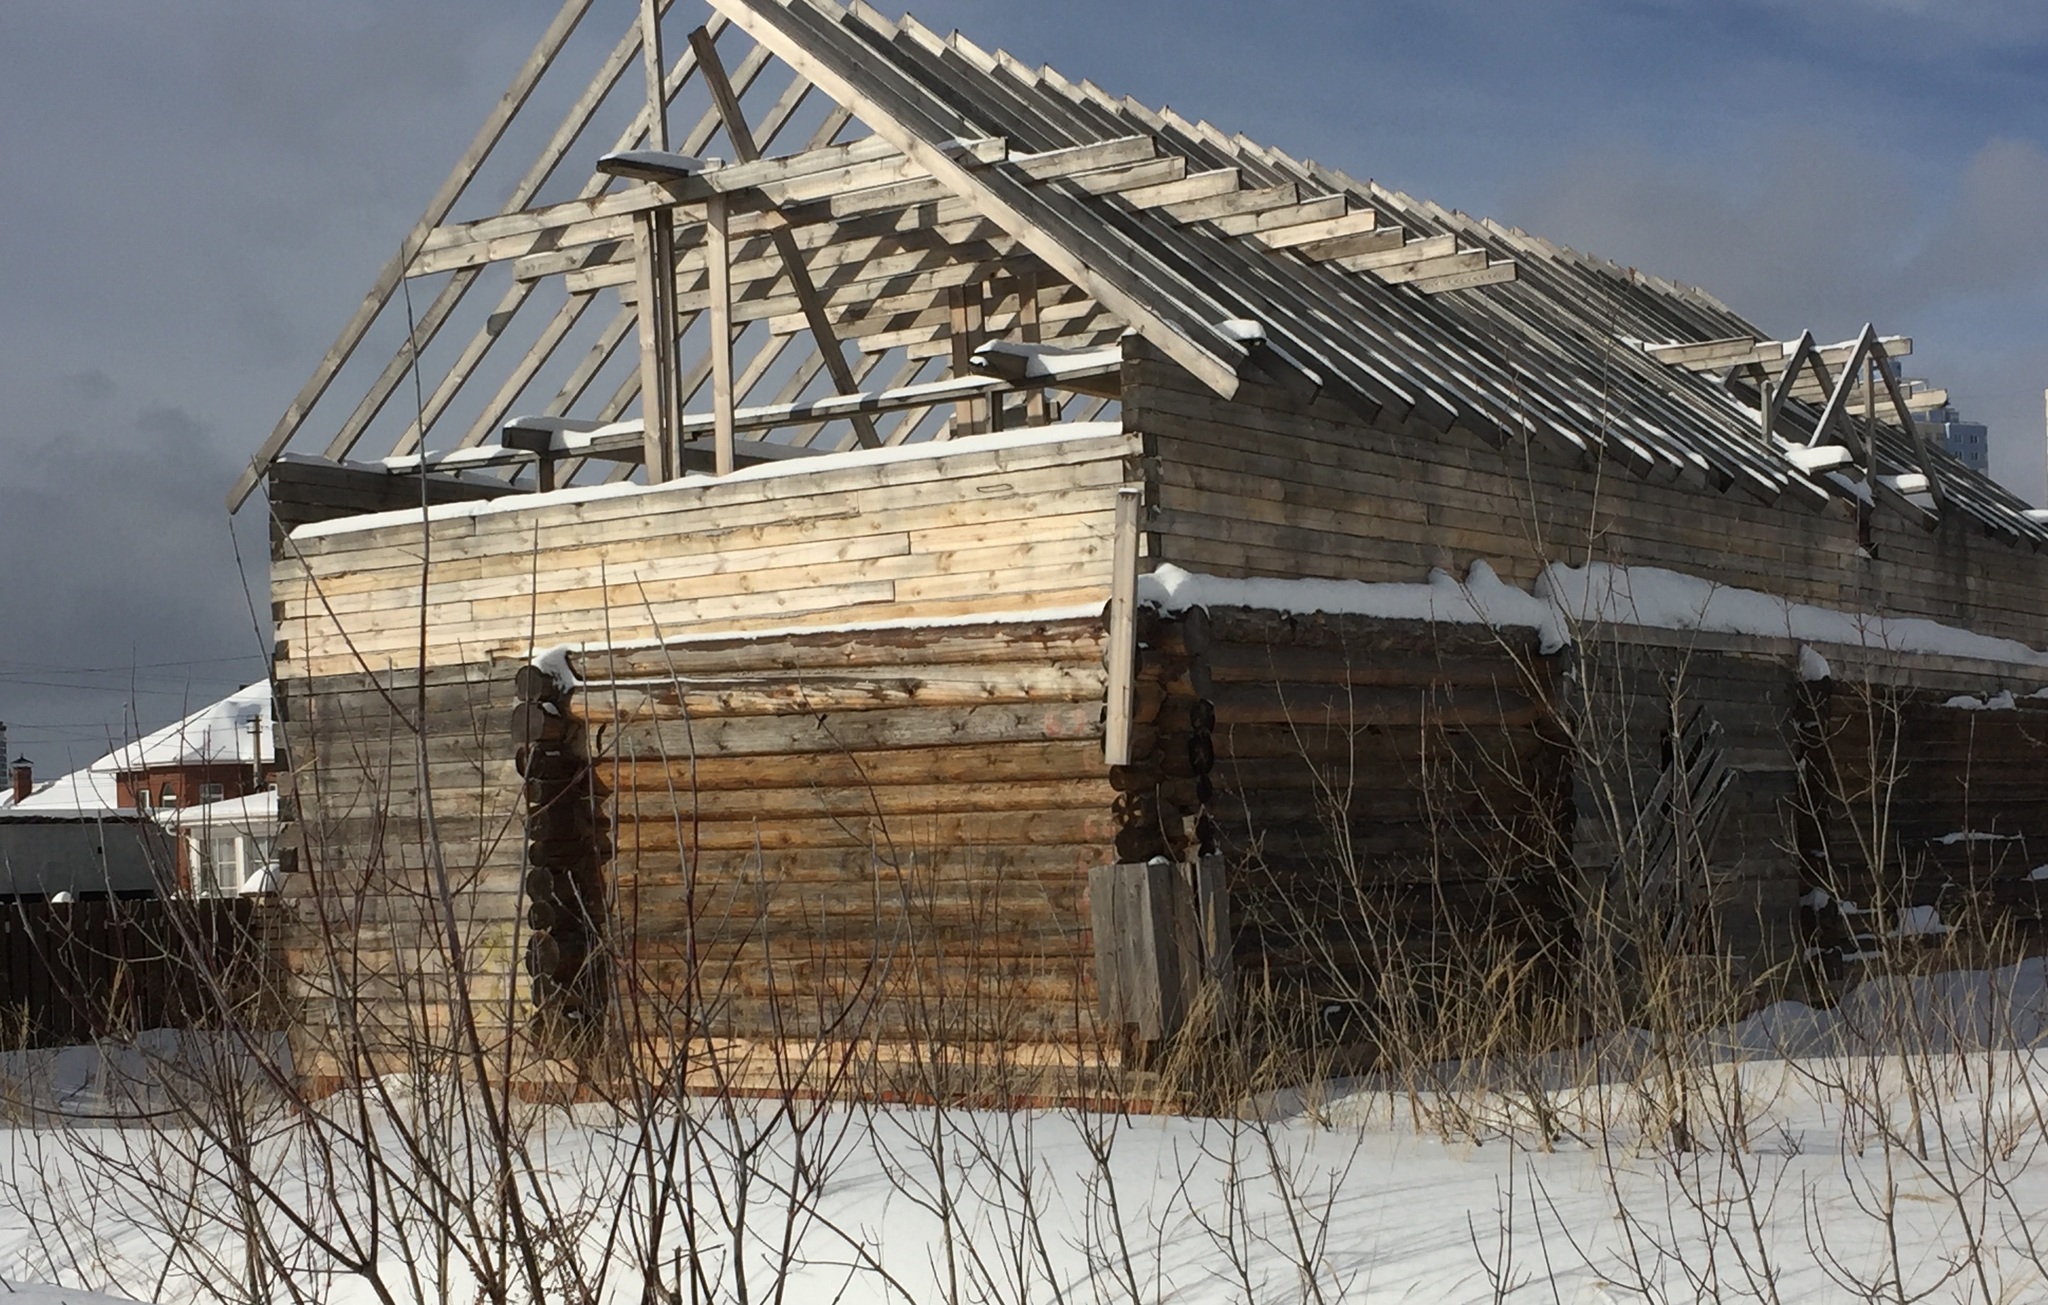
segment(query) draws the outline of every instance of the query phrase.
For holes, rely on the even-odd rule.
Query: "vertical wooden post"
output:
[[[670,211],[662,208],[644,214],[639,224],[636,243],[636,272],[643,422],[643,455],[649,484],[672,480],[677,473],[677,438],[680,428],[679,378],[676,357],[678,328],[675,310],[675,261]]]
[[[1039,288],[1036,272],[1025,272],[1018,278],[1019,295],[1018,322],[1021,341],[1027,344],[1036,344],[1043,341],[1038,302]],[[1046,390],[1041,388],[1027,391],[1025,402],[1026,426],[1044,426],[1049,420]]]
[[[1108,678],[1104,746],[1105,763],[1114,766],[1131,764],[1136,642],[1135,612],[1139,514],[1141,506],[1142,486],[1126,485],[1119,488],[1115,508],[1111,587],[1108,627]]]
[[[666,117],[665,73],[658,0],[640,0],[640,33],[647,87],[649,124],[648,146],[652,149],[665,152],[669,147]]]
[[[839,394],[854,394],[860,388],[845,360],[842,348],[791,231],[785,225],[770,232],[829,377]],[[760,158],[758,145],[708,29],[699,27],[688,38],[700,72],[740,163]],[[869,416],[857,413],[849,419],[860,447],[879,448],[882,442]]]
[[[675,269],[672,219],[668,209],[648,211],[639,224],[636,243],[636,272],[643,423],[643,459],[649,484],[671,480],[678,474],[680,418],[679,378],[676,358],[678,323],[674,309]],[[640,33],[647,87],[648,146],[656,150],[668,149],[664,60],[658,0],[640,0]]]
[[[720,476],[730,474],[735,468],[734,395],[730,246],[727,196],[715,193],[707,202],[706,249],[709,308],[710,342],[714,413],[714,453],[715,473]]]
[[[984,319],[981,285],[975,284],[950,291],[952,371],[953,377],[967,377],[974,374],[971,364],[972,354],[981,341]],[[952,433],[956,436],[979,433],[985,428],[980,419],[982,400],[970,398],[956,401]]]

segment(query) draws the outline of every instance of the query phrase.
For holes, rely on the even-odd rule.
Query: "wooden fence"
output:
[[[232,1018],[262,1027],[280,1027],[268,923],[275,906],[248,899],[101,901],[62,903],[25,899],[0,903],[0,1037],[8,1048],[64,1046],[151,1029],[220,1027]]]

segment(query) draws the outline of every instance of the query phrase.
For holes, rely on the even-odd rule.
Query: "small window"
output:
[[[168,809],[178,807],[178,795],[174,785],[167,783],[162,786],[159,798],[159,806]]]
[[[239,840],[233,837],[217,837],[212,840],[207,857],[206,889],[210,894],[239,887],[241,880]]]
[[[139,810],[149,810],[151,805],[151,796],[147,788],[139,788],[135,790],[135,802]]]
[[[221,801],[224,796],[224,786],[219,783],[202,783],[199,787],[199,802],[204,803],[211,803]]]

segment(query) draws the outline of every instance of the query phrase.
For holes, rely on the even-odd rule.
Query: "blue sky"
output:
[[[235,471],[289,400],[553,11],[551,0],[176,0],[107,8],[60,0],[7,0],[0,13],[0,394],[0,721],[45,774],[89,760],[129,727],[159,725],[261,673],[264,536],[253,514],[238,529],[252,587],[245,593],[221,496]],[[1917,341],[1910,370],[1950,389],[1966,414],[1992,425],[1994,472],[2036,502],[2044,497],[2043,393],[2048,368],[2048,4],[2040,0],[1459,0],[1248,5],[1217,0],[931,0],[914,10],[923,21],[1379,181],[1708,289],[1769,330],[1843,338],[1868,321]],[[631,13],[627,0],[597,0],[592,39],[608,42]]]

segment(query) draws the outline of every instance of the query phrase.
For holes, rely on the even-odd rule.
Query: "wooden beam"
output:
[[[1125,485],[1119,490],[1115,506],[1110,600],[1108,605],[1107,690],[1104,743],[1104,763],[1114,766],[1130,765],[1132,753],[1136,652],[1136,587],[1139,545],[1139,521],[1143,489],[1137,485]]]
[[[1078,207],[1051,195],[981,177],[949,155],[936,137],[953,134],[886,78],[895,71],[882,59],[862,66],[821,36],[828,17],[804,7],[784,7],[769,0],[711,0],[712,4],[798,72],[848,108],[952,190],[1005,227],[1051,267],[1142,330],[1163,351],[1223,399],[1237,393],[1242,352],[1215,324],[1228,314],[1199,289],[1165,268],[1150,268],[1114,251],[1094,236]]]
[[[1231,216],[1239,216],[1295,206],[1299,201],[1299,189],[1295,183],[1289,182],[1277,186],[1235,191],[1206,198],[1167,205],[1164,209],[1166,216],[1179,223],[1208,222]]]
[[[1848,396],[1855,384],[1860,366],[1870,345],[1875,341],[1875,331],[1867,324],[1857,341],[1851,356],[1840,372],[1834,388],[1818,419],[1808,446],[1817,446],[1823,443],[1829,431],[1839,425],[1844,438],[1844,442],[1856,455],[1860,463],[1869,471],[1875,473],[1868,444],[1847,413]]]
[[[800,249],[830,250],[837,241],[911,232],[979,220],[992,231],[1005,230],[931,178],[856,189],[825,200],[807,201],[771,211],[746,211],[745,197],[736,192],[729,228],[735,240],[760,238],[780,229],[792,229]],[[514,276],[519,280],[566,273],[571,293],[630,282],[631,276],[613,249],[600,256],[560,249],[517,257]],[[1153,181],[1148,171],[1168,159],[1077,174],[1072,182],[1095,193],[1115,193]],[[1084,150],[1054,152],[1065,157],[1033,170],[1035,180],[1053,180],[1067,175],[1057,168],[1089,166]],[[624,219],[608,217],[599,225],[607,242],[631,231]],[[678,245],[685,248],[701,243],[701,228],[691,223],[678,229]],[[516,257],[521,246],[502,245],[500,256]],[[559,240],[581,239],[568,231]],[[1175,158],[1169,161],[1182,168],[1186,160]],[[713,175],[739,171],[731,167]],[[1053,153],[1039,158],[1054,161]],[[692,266],[687,255],[682,266]]]
[[[1187,175],[1181,179],[1123,192],[1122,199],[1138,208],[1166,207],[1217,196],[1234,194],[1238,191],[1240,176],[1238,169],[1233,167]]]
[[[1502,260],[1469,270],[1416,278],[1410,284],[1417,290],[1432,295],[1489,285],[1510,282],[1517,279],[1519,265],[1513,260]]]
[[[784,427],[843,420],[858,412],[872,416],[928,408],[957,402],[964,396],[981,396],[1014,390],[1014,384],[1000,377],[976,374],[883,391],[829,396],[818,399],[735,409],[732,424],[735,432],[764,431]],[[586,438],[566,437],[560,455],[635,461],[643,444],[643,433],[628,419]],[[715,414],[689,414],[682,420],[681,433],[685,441],[716,435]]]
[[[1042,341],[1038,278],[1033,274],[1027,274],[1019,278],[1017,293],[1018,306],[1016,320],[1019,337],[1026,344],[1036,344]],[[1027,392],[1025,404],[1026,424],[1033,426],[1045,425],[1050,420],[1047,396],[1044,388],[1033,388]]]
[[[1784,346],[1775,341],[1760,341],[1751,335],[1697,342],[1647,345],[1644,351],[1660,362],[1699,371],[1716,370],[1753,363],[1781,363],[1785,356]]]
[[[838,393],[849,394],[859,390],[837,338],[825,316],[819,297],[790,229],[779,225],[770,233],[827,372]],[[690,42],[738,160],[745,164],[758,160],[761,155],[736,94],[727,78],[711,34],[702,26],[691,31]],[[880,447],[880,440],[869,418],[858,414],[851,419],[858,443],[864,447]],[[723,198],[713,201],[723,208]]]
[[[547,206],[433,229],[410,268],[410,275],[420,276],[534,253],[533,240],[554,231],[556,246],[569,246],[617,238],[640,212],[650,209],[701,204],[713,194],[759,193],[756,209],[801,202],[851,189],[879,186],[919,172],[884,140],[871,138],[841,146],[829,146],[784,158],[724,166],[672,183],[640,183],[615,192],[589,195]]]
[[[1948,504],[1948,494],[1935,460],[1930,454],[1926,435],[1914,418],[1907,399],[1892,372],[1888,355],[1882,342],[1873,337],[1870,347],[1874,371],[1882,380],[1902,429],[1915,453],[1921,473],[1938,512],[1946,511]]]
[[[1484,250],[1460,250],[1455,252],[1400,260],[1372,269],[1372,274],[1387,283],[1396,284],[1486,270],[1487,256]]]
[[[1791,345],[1786,366],[1773,385],[1769,386],[1760,415],[1760,425],[1766,437],[1777,432],[1779,418],[1790,395],[1794,380],[1801,366],[1811,360],[1818,366],[1818,360],[1814,358],[1814,342],[1810,331],[1804,331]]]
[[[1234,215],[1216,219],[1213,224],[1217,230],[1227,235],[1245,235],[1280,229],[1305,222],[1326,220],[1344,215],[1347,208],[1347,197],[1340,194],[1313,197],[1295,206],[1253,214]]]
[[[360,343],[397,288],[415,252],[456,203],[590,7],[592,0],[566,0],[418,221],[380,271],[370,291],[229,491],[226,501],[231,512],[238,510],[259,482],[272,461],[292,439]]]
[[[949,291],[952,375],[957,378],[973,375],[971,360],[981,341],[984,316],[982,289],[980,283],[971,283]],[[956,435],[979,433],[985,428],[979,394],[961,398],[956,404],[952,432]]]
[[[409,347],[397,349],[328,443],[325,456],[338,460],[350,456],[364,433],[412,373],[415,350],[423,351],[435,340],[478,279],[476,271],[462,271],[449,278],[417,320]],[[600,106],[616,87],[638,52],[640,37],[637,21],[611,50],[601,68],[565,114],[537,158],[511,190],[503,207],[514,211],[530,201],[547,182],[591,122]],[[469,366],[495,336],[490,324],[505,321],[523,302],[523,297],[508,293],[461,356]],[[407,452],[418,443],[417,427],[412,427],[395,443],[393,452]],[[425,425],[432,426],[440,408],[430,401]],[[445,379],[437,393],[451,390]]]
[[[655,151],[668,151],[669,143],[664,85],[666,76],[661,29],[662,7],[656,0],[641,0],[640,9],[641,45],[647,85],[648,146]]]
[[[725,196],[715,196],[707,203],[706,248],[709,289],[708,321],[711,361],[715,471],[722,476],[733,471],[734,401],[732,296]]]
[[[1304,255],[1310,257],[1330,257],[1334,254],[1314,252],[1318,246],[1338,238],[1377,233],[1383,230],[1374,209],[1361,209],[1333,218],[1296,224],[1256,234],[1254,240],[1270,249],[1304,248]]]
[[[664,209],[643,214],[641,235],[635,247],[640,292],[637,301],[640,354],[639,378],[643,409],[644,462],[651,484],[673,478],[676,470],[674,459],[681,407],[676,348],[679,333],[672,280],[658,270],[673,261],[669,215]]]
[[[1338,266],[1350,271],[1371,271],[1376,273],[1383,269],[1406,263],[1414,263],[1455,254],[1457,250],[1456,235],[1444,234],[1410,241],[1383,251],[1342,257],[1332,260]]]

